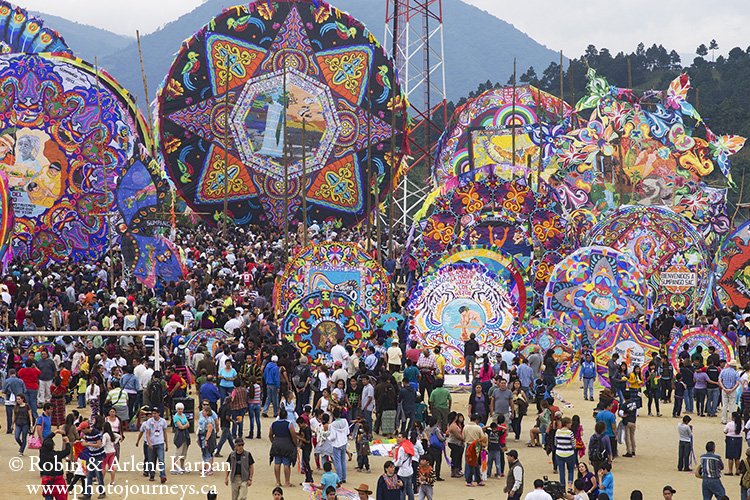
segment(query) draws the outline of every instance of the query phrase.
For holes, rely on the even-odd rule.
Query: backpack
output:
[[[160,379],[155,379],[150,382],[148,387],[149,393],[149,400],[152,406],[157,406],[162,404],[164,399],[164,393],[162,384]]]
[[[433,433],[430,435],[429,442],[430,447],[440,450],[443,447],[442,442],[437,435],[437,434],[433,429]]]
[[[603,436],[597,436],[595,435],[592,440],[588,452],[588,457],[591,462],[599,462],[607,460],[607,453],[606,449],[603,445]]]
[[[298,389],[302,389],[305,385],[306,382],[309,377],[309,373],[305,373],[306,371],[306,365],[300,365],[295,368],[293,375],[293,383]]]

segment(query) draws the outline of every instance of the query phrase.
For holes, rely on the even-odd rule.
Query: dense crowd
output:
[[[285,265],[282,235],[262,228],[233,230],[226,238],[212,232],[178,231],[176,241],[185,251],[189,272],[185,279],[148,290],[126,275],[117,252],[96,262],[38,268],[15,261],[0,286],[0,329],[28,334],[7,340],[3,387],[7,415],[6,432],[13,434],[22,456],[29,447],[40,450],[41,462],[78,464],[77,471],[61,475],[55,466],[43,478],[44,484],[85,485],[86,498],[103,494],[104,482],[115,483],[120,446],[131,430],[143,451],[144,477],[166,483],[168,473],[212,476],[227,444],[230,467],[223,480],[232,488],[232,500],[245,498],[255,472],[254,458],[245,448],[245,440],[268,439],[277,489],[294,486],[291,469],[300,461],[304,481],[324,490],[326,498],[335,498],[335,488],[347,482],[347,464],[356,454],[356,470],[370,473],[370,447],[374,438],[393,438],[393,448],[372,492],[366,484],[355,488],[362,498],[374,493],[378,500],[432,498],[434,483],[460,477],[468,487],[484,486],[488,477],[500,479],[508,499],[530,498],[613,499],[612,462],[618,455],[618,436],[626,443],[626,458],[636,457],[636,427],[644,394],[648,399],[648,412],[661,416],[661,405],[673,403],[673,417],[684,417],[679,427],[679,470],[689,469],[693,439],[690,414],[712,417],[721,412],[727,438],[728,474],[739,473],[750,482],[750,462],[740,456],[750,405],[747,364],[742,374],[736,361],[727,362],[715,354],[679,352],[680,371],[674,371],[665,353],[655,354],[643,368],[614,357],[603,367],[597,367],[588,348],[579,351],[584,398],[595,403],[596,427],[586,434],[578,414],[569,415],[555,397],[558,363],[553,351],[543,352],[538,346],[526,357],[509,341],[495,357],[485,353],[473,335],[464,344],[466,389],[470,390],[468,415],[458,412],[445,382],[446,362],[439,347],[430,350],[410,341],[403,320],[393,330],[375,329],[361,347],[354,349],[338,337],[329,348],[330,362],[314,364],[280,333],[273,306],[274,279]],[[528,435],[527,447],[543,447],[560,482],[535,481],[529,489],[518,450],[510,447]],[[746,358],[746,312],[723,310],[698,317],[697,324],[713,324],[738,346],[741,361]],[[406,317],[404,284],[414,283],[418,269],[414,259],[383,255],[383,261],[395,284],[391,307]],[[710,441],[700,459],[704,494],[724,495],[721,479],[724,464]],[[665,344],[690,320],[681,312],[665,311],[649,328]],[[212,350],[199,333],[197,350],[187,350],[187,340],[195,331],[221,327],[231,335]],[[311,239],[362,242],[360,233],[323,227],[311,231]],[[185,459],[190,446],[199,446],[204,466],[194,471]],[[24,360],[22,353],[38,341],[52,341],[52,349]],[[604,369],[612,385],[594,397],[594,381]],[[404,234],[397,234],[394,255],[402,255]],[[115,332],[119,335],[80,335],[84,332]],[[159,331],[158,349],[154,337],[138,332]],[[63,447],[56,450],[54,436],[63,436]],[[671,498],[673,488],[666,486],[663,496]],[[298,238],[291,237],[291,249],[298,247]],[[175,460],[168,458],[171,443]]]

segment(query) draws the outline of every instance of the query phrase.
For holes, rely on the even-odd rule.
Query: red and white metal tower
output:
[[[387,0],[385,39],[385,46],[392,45],[392,52],[401,83],[410,105],[412,124],[409,144],[411,155],[407,162],[406,172],[419,165],[424,166],[424,178],[412,179],[405,173],[399,190],[404,195],[400,203],[401,215],[400,220],[406,227],[408,214],[414,212],[413,208],[419,205],[431,187],[428,183],[436,144],[447,121],[446,110],[445,72],[443,42],[442,0]]]

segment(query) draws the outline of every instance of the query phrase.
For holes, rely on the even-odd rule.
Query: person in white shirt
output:
[[[530,492],[525,496],[525,500],[553,500],[551,495],[543,490],[544,482],[542,479],[536,479],[534,482],[534,490]]]
[[[337,339],[336,345],[332,347],[330,352],[332,360],[334,364],[338,361],[341,362],[342,367],[346,369],[349,355],[344,346],[344,338],[342,337]]]
[[[405,493],[404,497],[408,497],[410,500],[414,500],[414,494],[412,485],[412,476],[414,473],[412,465],[413,455],[408,453],[407,454],[407,449],[403,444],[408,440],[406,432],[399,432],[396,439],[397,441],[397,453],[395,463],[397,470],[397,476],[402,481],[405,486]],[[408,448],[414,451],[413,445]]]
[[[175,320],[175,316],[176,315],[172,314],[168,316],[169,322],[164,325],[164,332],[167,337],[171,337],[178,329],[185,330],[185,326]]]
[[[332,383],[332,387],[335,387],[338,381],[342,379],[345,383],[348,379],[348,372],[342,365],[340,361],[334,361],[334,370],[330,378]]]
[[[584,490],[585,487],[582,479],[576,479],[573,484],[574,494],[567,493],[563,496],[567,500],[589,500],[588,496]]]

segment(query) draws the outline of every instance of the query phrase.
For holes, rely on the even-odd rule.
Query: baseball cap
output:
[[[78,432],[82,430],[90,427],[89,421],[85,420],[79,424],[77,428]]]
[[[666,485],[665,487],[664,485],[663,491],[668,491],[672,493],[672,494],[676,493],[676,490],[671,487],[670,485]]]
[[[518,454],[516,450],[511,450],[505,454],[508,456],[510,456],[514,458],[514,459],[518,459]]]

